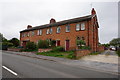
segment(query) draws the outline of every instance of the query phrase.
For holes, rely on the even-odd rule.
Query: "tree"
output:
[[[120,48],[120,38],[115,38],[113,39],[109,42],[111,46],[112,45],[116,47],[119,46]]]
[[[16,38],[11,38],[13,39],[9,40],[9,42],[14,43],[12,44],[16,47],[19,46],[19,40]]]
[[[0,42],[7,42],[7,40],[4,36],[3,38],[3,34],[0,33]]]

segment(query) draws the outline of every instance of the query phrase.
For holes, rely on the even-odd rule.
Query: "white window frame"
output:
[[[70,32],[70,25],[66,25],[66,32]]]
[[[40,30],[42,29],[38,30],[37,35],[42,35],[42,30]]]
[[[61,27],[57,27],[57,33],[60,33]]]
[[[29,31],[27,34],[28,38],[29,36]]]
[[[35,35],[34,31],[31,31],[31,35],[34,36]]]
[[[80,28],[81,24],[79,23],[77,24],[76,25],[76,31],[79,31],[81,27]]]
[[[49,34],[52,34],[52,28],[49,29]]]
[[[85,30],[85,23],[81,23],[81,30]]]
[[[49,34],[49,29],[47,29],[46,32],[46,34]]]

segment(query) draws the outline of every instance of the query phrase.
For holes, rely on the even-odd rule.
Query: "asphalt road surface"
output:
[[[2,55],[2,65],[3,63],[2,70],[2,74],[3,72],[2,77],[5,78],[118,78],[118,76],[113,74],[106,73],[95,71],[89,69],[85,69],[77,67],[70,66],[56,62],[52,61],[39,59],[27,57],[13,54],[11,54],[3,52]]]

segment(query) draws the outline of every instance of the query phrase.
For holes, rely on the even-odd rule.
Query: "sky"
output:
[[[100,0],[94,1],[96,0],[83,0],[85,1],[77,0],[3,0],[1,1],[0,2],[0,33],[1,33],[8,39],[15,37],[19,39],[20,34],[19,32],[27,28],[27,25],[37,26],[39,25],[48,24],[50,19],[53,18],[58,22],[59,21],[75,18],[84,16],[89,15],[91,14],[91,10],[93,7],[96,11],[99,25],[99,42],[102,43],[109,43],[113,38],[117,38],[118,36],[118,0],[104,0],[104,2]]]

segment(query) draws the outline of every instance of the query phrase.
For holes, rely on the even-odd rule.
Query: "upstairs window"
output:
[[[49,34],[49,29],[47,29],[46,34]]]
[[[24,33],[22,33],[22,37],[24,37]]]
[[[31,32],[32,36],[34,36],[34,31]]]
[[[52,34],[52,28],[49,29],[49,34]]]
[[[37,36],[38,35],[42,35],[42,30],[38,30]]]
[[[80,29],[80,24],[76,24],[76,31],[79,31]]]
[[[85,23],[81,23],[81,30],[85,30]]]
[[[66,28],[66,32],[70,32],[70,25],[67,25]]]
[[[57,33],[60,33],[61,28],[59,27],[57,27]]]
[[[29,37],[29,31],[27,34],[27,37]]]

